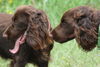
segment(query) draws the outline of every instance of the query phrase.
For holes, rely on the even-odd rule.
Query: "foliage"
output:
[[[32,5],[37,8],[44,10],[47,14],[48,15],[51,22],[53,28],[57,26],[60,22],[60,18],[61,18],[64,12],[71,8],[73,8],[77,6],[86,5],[97,8],[98,9],[100,8],[99,3],[100,5],[100,0],[0,0],[0,12],[6,13],[13,14],[16,8],[21,5]],[[50,67],[100,67],[100,51],[96,49],[92,50],[94,51],[88,52],[88,53],[83,51],[79,48],[78,47],[78,46],[75,40],[72,40],[66,43],[62,44],[60,44],[55,42],[54,47],[51,53],[51,60],[49,66]],[[3,59],[0,59],[0,67],[7,67],[7,66],[9,63],[10,62]],[[28,66],[29,67],[33,67],[30,63]]]

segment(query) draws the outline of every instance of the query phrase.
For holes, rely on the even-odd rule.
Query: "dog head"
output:
[[[60,43],[66,42],[74,38],[76,38],[76,39],[78,43],[83,49],[87,51],[91,50],[96,46],[97,38],[97,27],[99,26],[97,26],[99,18],[98,17],[98,13],[95,9],[85,6],[81,6],[79,7],[73,8],[64,13],[63,18],[62,16],[61,23],[53,30],[52,35],[53,33],[53,38],[58,42],[62,42]]]

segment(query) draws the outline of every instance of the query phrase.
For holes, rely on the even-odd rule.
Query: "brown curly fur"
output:
[[[53,40],[51,36],[50,37],[50,32],[51,30],[49,28],[49,23],[50,23],[47,16],[44,11],[34,8],[31,6],[20,6],[16,11],[14,15],[4,14],[0,14],[0,20],[1,18],[0,23],[1,23],[0,28],[0,56],[2,56],[4,58],[10,58],[12,59],[11,66],[12,67],[26,67],[24,66],[28,63],[34,63],[39,67],[48,67],[48,62],[50,58],[50,52],[53,46]],[[15,42],[18,38],[19,37],[24,34],[24,33],[26,30],[29,25],[29,31],[28,29],[26,38],[25,43],[24,42],[22,46],[21,44],[19,51],[15,54],[10,53],[9,49],[10,49],[14,48]],[[5,34],[6,36],[6,38],[1,35]]]
[[[66,42],[74,38],[76,39],[80,47],[81,46],[85,51],[89,51],[96,47],[97,42],[98,38],[98,29],[100,22],[100,11],[89,7],[87,6],[78,6],[80,7],[73,8],[65,12],[61,20],[61,23],[53,30],[52,35],[53,33],[53,38],[58,42],[62,42],[60,43]],[[59,31],[58,29],[59,27]],[[71,36],[73,37],[70,37]]]

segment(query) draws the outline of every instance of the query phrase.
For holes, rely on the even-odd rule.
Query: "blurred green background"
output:
[[[100,9],[100,0],[0,0],[0,12],[5,13],[13,14],[17,7],[21,5],[32,5],[36,8],[38,8],[44,10],[47,14],[50,20],[52,27],[54,28],[60,23],[60,19],[65,11],[66,11],[71,8],[73,8],[77,6],[86,5],[99,9]],[[100,67],[100,49],[99,51],[96,47],[93,51],[89,52],[85,52],[80,49],[77,44],[75,40],[72,40],[66,43],[62,44],[60,44],[55,42],[54,47],[51,53],[51,59],[49,65],[49,67]],[[8,67],[10,62],[9,61],[11,60],[5,60],[1,58],[0,59],[0,67]],[[35,67],[34,65],[30,64],[29,64],[25,67]]]

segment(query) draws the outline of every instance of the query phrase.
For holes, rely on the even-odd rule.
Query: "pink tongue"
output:
[[[16,41],[15,45],[13,49],[9,49],[10,52],[14,54],[18,52],[20,45],[24,43],[25,41],[26,37],[27,36],[23,35],[19,37]]]

